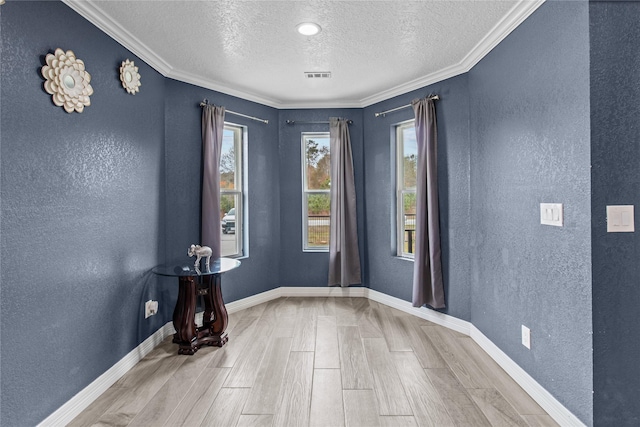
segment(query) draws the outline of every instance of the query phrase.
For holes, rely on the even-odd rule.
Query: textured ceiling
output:
[[[510,0],[336,1],[166,1],[110,0],[105,1],[65,0],[65,2],[166,76],[280,108],[324,107],[328,106],[361,107],[467,71],[491,49],[541,4],[543,0]],[[309,21],[317,23],[323,28],[319,36],[307,37],[296,33],[296,24]],[[331,79],[307,79],[304,71],[331,71]]]

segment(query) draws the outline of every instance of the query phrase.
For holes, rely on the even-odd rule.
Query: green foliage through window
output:
[[[303,133],[302,138],[303,162],[303,227],[304,231],[303,248],[307,250],[328,250],[330,215],[331,161],[329,132],[324,133]]]

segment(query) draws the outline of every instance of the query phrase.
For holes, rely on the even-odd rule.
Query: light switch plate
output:
[[[634,205],[610,205],[606,207],[607,213],[607,232],[635,232],[634,221]]]
[[[563,204],[559,203],[540,203],[540,223],[544,225],[558,226],[561,227],[563,226]]]

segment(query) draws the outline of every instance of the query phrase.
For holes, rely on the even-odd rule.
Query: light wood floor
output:
[[[469,337],[364,298],[281,298],[230,315],[229,342],[224,348],[204,347],[193,356],[178,355],[176,346],[169,337],[75,419],[71,426],[292,426],[557,426],[555,422],[488,356]]]

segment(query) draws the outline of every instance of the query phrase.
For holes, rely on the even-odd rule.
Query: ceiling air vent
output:
[[[322,79],[331,78],[331,72],[304,72],[306,78],[311,79]]]

